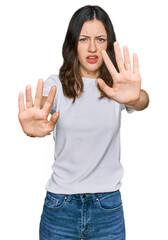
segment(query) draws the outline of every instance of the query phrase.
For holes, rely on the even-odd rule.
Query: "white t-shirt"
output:
[[[51,114],[55,112],[59,112],[59,117],[54,129],[53,133],[55,144],[54,162],[52,167],[53,171],[52,175],[47,184],[46,190],[55,193],[64,194],[94,193],[115,191],[119,189],[121,185],[121,181],[123,174],[123,168],[120,162],[120,129],[121,111],[126,107],[122,104],[120,104],[111,99],[105,98],[99,100],[100,93],[96,85],[97,81],[96,78],[82,78],[84,85],[84,93],[72,103],[73,99],[64,96],[61,82],[58,75],[51,75],[44,83],[43,96],[47,96],[53,84],[57,86],[57,90],[51,112]],[[125,108],[130,114],[134,110]]]

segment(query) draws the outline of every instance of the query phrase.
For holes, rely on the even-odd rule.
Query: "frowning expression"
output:
[[[81,77],[85,77],[96,78],[99,76],[99,70],[103,62],[102,53],[100,52],[104,49],[107,50],[107,33],[104,26],[102,22],[96,19],[92,20],[89,20],[84,23],[80,33],[77,49],[77,51],[80,67],[80,73]]]

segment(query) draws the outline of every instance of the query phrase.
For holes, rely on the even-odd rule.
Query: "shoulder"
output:
[[[44,82],[44,89],[48,89],[47,90],[51,89],[51,87],[55,85],[57,88],[57,92],[62,90],[62,84],[60,80],[59,75],[53,74],[49,76]]]
[[[60,86],[61,85],[61,81],[60,80],[59,75],[53,74],[49,76],[45,81],[47,83],[49,83],[53,85],[54,84]]]
[[[57,89],[56,94],[56,98],[62,91],[62,86],[61,82],[59,78],[59,75],[53,74],[49,76],[44,82],[43,92],[43,96],[48,96],[49,93],[51,89],[51,87],[55,85]]]

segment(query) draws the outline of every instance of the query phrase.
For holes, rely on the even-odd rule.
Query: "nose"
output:
[[[97,50],[97,48],[94,40],[91,40],[89,44],[88,51],[91,52],[96,52]]]

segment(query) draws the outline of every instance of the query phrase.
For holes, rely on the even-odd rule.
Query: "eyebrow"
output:
[[[107,35],[97,35],[99,36],[95,36],[98,37],[107,37]],[[79,36],[89,37],[91,36],[85,35],[81,35]]]

